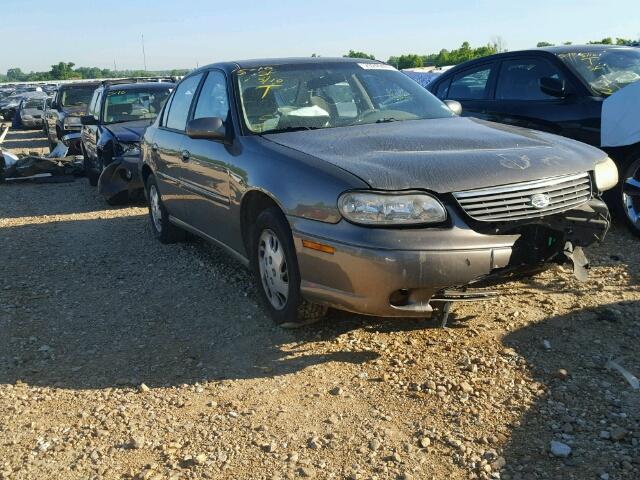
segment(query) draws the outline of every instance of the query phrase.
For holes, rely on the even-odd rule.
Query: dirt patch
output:
[[[436,320],[387,320],[334,312],[322,323],[296,332],[275,328],[260,307],[250,275],[222,252],[200,241],[164,247],[152,238],[144,205],[110,209],[84,178],[65,185],[0,185],[0,479],[165,478],[371,478],[634,479],[640,476],[640,397],[619,374],[603,367],[611,357],[639,376],[640,304],[638,241],[621,229],[613,229],[605,244],[587,252],[593,264],[590,283],[578,284],[567,270],[559,267],[530,281],[502,286],[501,297],[489,303],[456,307],[450,329],[438,329]],[[551,441],[562,443],[567,449],[550,451]]]

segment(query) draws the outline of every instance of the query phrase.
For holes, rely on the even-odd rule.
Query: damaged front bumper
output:
[[[300,269],[302,294],[310,301],[357,313],[388,317],[423,317],[431,315],[433,302],[446,289],[474,286],[489,286],[532,275],[544,270],[553,264],[571,263],[570,255],[604,238],[610,224],[607,207],[600,199],[593,199],[578,208],[533,220],[480,227],[465,220],[454,209],[450,210],[451,226],[444,228],[409,229],[368,228],[341,221],[335,225],[289,216]],[[304,247],[304,240],[330,247],[332,253]]]
[[[143,190],[144,186],[139,171],[139,167],[140,157],[136,155],[132,156],[116,156],[104,169],[99,177],[98,186],[98,190],[106,199],[113,198],[126,194],[133,195]]]

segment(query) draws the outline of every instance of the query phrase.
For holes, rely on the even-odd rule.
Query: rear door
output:
[[[448,99],[459,101],[463,108],[462,112],[463,116],[471,116],[479,118],[488,119],[488,114],[487,109],[491,101],[492,87],[496,69],[496,62],[487,62],[468,68],[452,77],[450,81],[445,81],[438,85],[436,92],[436,96],[443,100]]]
[[[192,226],[209,236],[227,244],[230,240],[230,229],[227,228],[230,203],[229,166],[233,160],[226,143],[208,139],[193,139],[186,137],[182,147],[182,166],[180,180],[187,199],[186,221]],[[229,100],[226,75],[221,71],[216,69],[208,72],[201,89],[191,116],[193,119],[217,117],[222,119],[228,127],[229,120]]]
[[[188,193],[181,186],[180,179],[184,174],[183,146],[186,138],[185,132],[186,124],[196,92],[203,75],[200,73],[184,79],[175,89],[164,110],[160,124],[153,138],[153,142],[151,146],[156,165],[156,175],[163,202],[170,215],[184,221],[187,209],[185,205]]]
[[[502,61],[497,76],[495,90],[495,98],[488,109],[490,119],[502,123],[554,133],[590,143],[598,136],[601,103],[583,94],[582,90],[572,77],[558,62],[544,56],[527,55],[520,57],[512,57]],[[543,76],[565,81],[567,92],[563,99],[548,95],[540,90],[540,80]]]

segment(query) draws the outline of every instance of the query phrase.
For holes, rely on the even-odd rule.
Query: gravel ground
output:
[[[579,284],[566,269],[558,267],[532,280],[503,286],[498,300],[455,307],[450,329],[438,329],[436,320],[383,320],[332,311],[324,322],[295,332],[275,328],[260,306],[249,274],[217,249],[200,241],[167,246],[153,240],[144,205],[110,209],[84,179],[64,184],[0,185],[0,479],[223,478],[246,479],[324,478],[377,479],[640,479],[640,391],[634,391],[619,373],[604,366],[612,358],[640,377],[640,303],[638,242],[621,228],[612,231],[604,244],[587,251],[593,266],[589,283]],[[10,133],[6,146],[31,150],[39,141],[38,132]]]

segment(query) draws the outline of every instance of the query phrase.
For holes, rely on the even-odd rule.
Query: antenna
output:
[[[146,73],[147,69],[146,56],[145,49],[144,38],[144,34],[142,34],[142,49],[144,65],[144,70]]]

